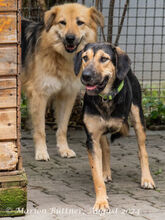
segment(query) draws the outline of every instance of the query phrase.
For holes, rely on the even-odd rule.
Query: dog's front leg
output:
[[[102,156],[102,151],[99,141],[100,143],[99,137],[95,138],[93,135],[91,136],[92,140],[91,142],[92,146],[90,144],[90,149],[88,145],[88,156],[91,169],[93,178],[96,195],[96,201],[94,206],[94,210],[98,210],[105,211],[108,209],[109,209],[109,205],[107,199],[106,187],[104,182],[103,175]],[[88,144],[88,141],[87,142]]]
[[[58,126],[58,129],[56,134],[57,146],[59,150],[61,157],[71,158],[76,156],[75,152],[69,148],[67,140],[67,131],[69,119],[71,114],[72,110],[77,94],[78,93],[74,93],[71,95],[63,95],[61,94],[56,96],[55,105],[56,118]]]
[[[100,141],[101,146],[102,150],[102,154],[103,170],[103,177],[105,182],[109,182],[112,181],[111,173],[110,162],[110,145],[106,135],[102,135]]]
[[[131,111],[133,122],[134,127],[137,138],[139,149],[139,156],[141,168],[142,175],[141,176],[141,187],[144,188],[149,189],[153,189],[155,188],[155,184],[151,175],[149,167],[148,156],[145,144],[146,136],[143,125],[142,126],[142,121],[141,117],[143,117],[143,113],[141,106],[137,106],[132,104],[131,109]],[[140,113],[141,110],[141,115]]]
[[[29,108],[32,120],[33,127],[34,131],[33,138],[34,138],[35,150],[35,159],[38,160],[43,160],[47,161],[49,160],[49,156],[47,150],[46,140],[45,129],[45,113],[47,101],[47,97],[46,96],[38,95],[38,93],[34,92],[33,93],[32,97],[29,98]]]

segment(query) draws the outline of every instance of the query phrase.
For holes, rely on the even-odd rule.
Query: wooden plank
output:
[[[16,105],[16,89],[3,89],[1,90],[0,88],[0,108],[5,108],[16,107],[17,103]]]
[[[3,75],[15,75],[17,72],[17,47],[15,46],[5,47],[1,46],[0,49],[0,76]]]
[[[0,78],[0,108],[3,108],[16,107],[16,77],[3,77],[5,78]]]
[[[14,141],[10,142],[0,142],[0,171],[7,170],[15,170],[16,168],[16,166],[18,162],[18,156],[17,149],[16,145]]]
[[[7,176],[4,175],[3,174],[4,172],[1,174],[4,176],[0,176],[0,183],[15,182],[25,181],[25,179],[24,175],[20,174],[15,174],[13,175],[12,173],[18,173],[18,171],[11,171],[10,173],[12,174]]]
[[[17,1],[15,0],[0,0],[0,11],[10,11],[17,10]]]
[[[10,172],[6,171],[7,172],[3,171],[5,172],[0,172],[0,183],[2,179],[6,176],[12,176],[17,175],[21,175],[26,171],[23,169],[21,170],[15,170]],[[18,157],[18,159],[19,159],[19,158]]]
[[[17,22],[16,13],[9,13],[11,14],[0,12],[0,43],[16,43],[17,41]]]
[[[16,109],[0,109],[0,140],[6,140],[13,139],[17,139],[16,124]]]
[[[2,77],[4,78],[0,78],[0,90],[3,89],[9,89],[16,88],[16,77]]]

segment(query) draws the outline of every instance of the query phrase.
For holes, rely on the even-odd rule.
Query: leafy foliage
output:
[[[154,125],[164,125],[165,123],[165,98],[159,98],[165,96],[165,91],[162,91],[160,95],[159,92],[155,90],[152,90],[152,95],[149,89],[145,89],[143,99],[142,101],[143,105],[144,113],[146,120],[147,126]]]
[[[21,95],[21,125],[23,129],[25,126],[25,122],[28,117],[27,101],[27,99],[23,93]]]
[[[145,89],[143,95],[142,103],[143,105],[144,114],[146,121],[147,127],[151,126],[152,125],[165,125],[165,98],[158,98],[160,97],[158,91],[153,90],[152,92],[152,96],[151,97],[150,89]],[[78,96],[77,100],[73,109],[73,110],[70,122],[70,126],[78,126],[82,125],[82,105],[83,95],[81,94],[82,95]],[[25,123],[28,118],[28,111],[27,104],[27,100],[24,94],[22,92],[21,107],[22,127],[24,127]],[[161,95],[161,97],[165,97],[165,91],[163,91]]]

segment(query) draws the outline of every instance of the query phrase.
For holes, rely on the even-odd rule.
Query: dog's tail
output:
[[[42,22],[37,22],[33,21],[23,18],[21,22],[21,36],[22,58],[22,65],[26,64],[25,63],[26,57],[29,52],[30,57],[32,56],[34,51],[35,51],[36,45],[38,41],[40,38],[41,33],[44,28],[44,23]]]
[[[129,132],[129,125],[127,121],[125,122],[124,122],[119,132],[115,133],[111,135],[111,142],[113,142],[117,139],[123,136],[127,136]]]
[[[30,20],[26,19],[23,18],[21,21],[21,41],[22,45],[21,43],[22,51],[22,57],[21,55],[22,59],[22,64],[24,64],[26,55],[28,50],[28,43],[26,37],[26,30],[29,25],[31,22]]]

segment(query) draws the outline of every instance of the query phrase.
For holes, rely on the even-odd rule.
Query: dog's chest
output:
[[[67,76],[64,78],[60,78],[56,76],[52,76],[46,75],[41,79],[41,87],[43,92],[44,90],[45,95],[51,95],[51,94],[60,92],[61,90],[68,94],[73,93],[73,91],[77,91],[80,87],[80,80],[77,78],[67,77]]]
[[[53,92],[58,91],[61,89],[61,82],[57,77],[49,76],[44,76],[41,81],[41,85],[42,89],[47,95],[51,95]]]
[[[98,132],[103,134],[107,132],[112,132],[110,133],[116,132],[120,130],[123,124],[123,120],[124,119],[115,117],[116,118],[111,117],[110,119],[106,120],[102,117],[98,115],[85,114],[84,117],[84,122],[89,132],[94,133],[98,133]]]
[[[123,119],[119,118],[111,118],[110,120],[104,121],[104,125],[103,126],[105,130],[105,132],[115,133],[119,131],[121,128],[123,124]]]
[[[43,61],[43,64],[40,59],[40,65],[37,65],[37,70],[40,74],[36,77],[35,83],[35,87],[36,87],[46,95],[49,96],[53,94],[54,93],[63,92],[66,94],[73,94],[73,92],[77,92],[80,88],[80,82],[79,75],[77,78],[75,74],[74,75],[73,65],[73,61],[71,60],[70,62],[66,60],[54,60],[50,59],[47,63]]]
[[[103,102],[99,103],[96,103],[95,106],[98,112],[100,113],[101,117],[105,119],[106,120],[108,120],[111,116],[111,115],[115,108],[115,106],[113,102],[107,103],[109,102]]]

